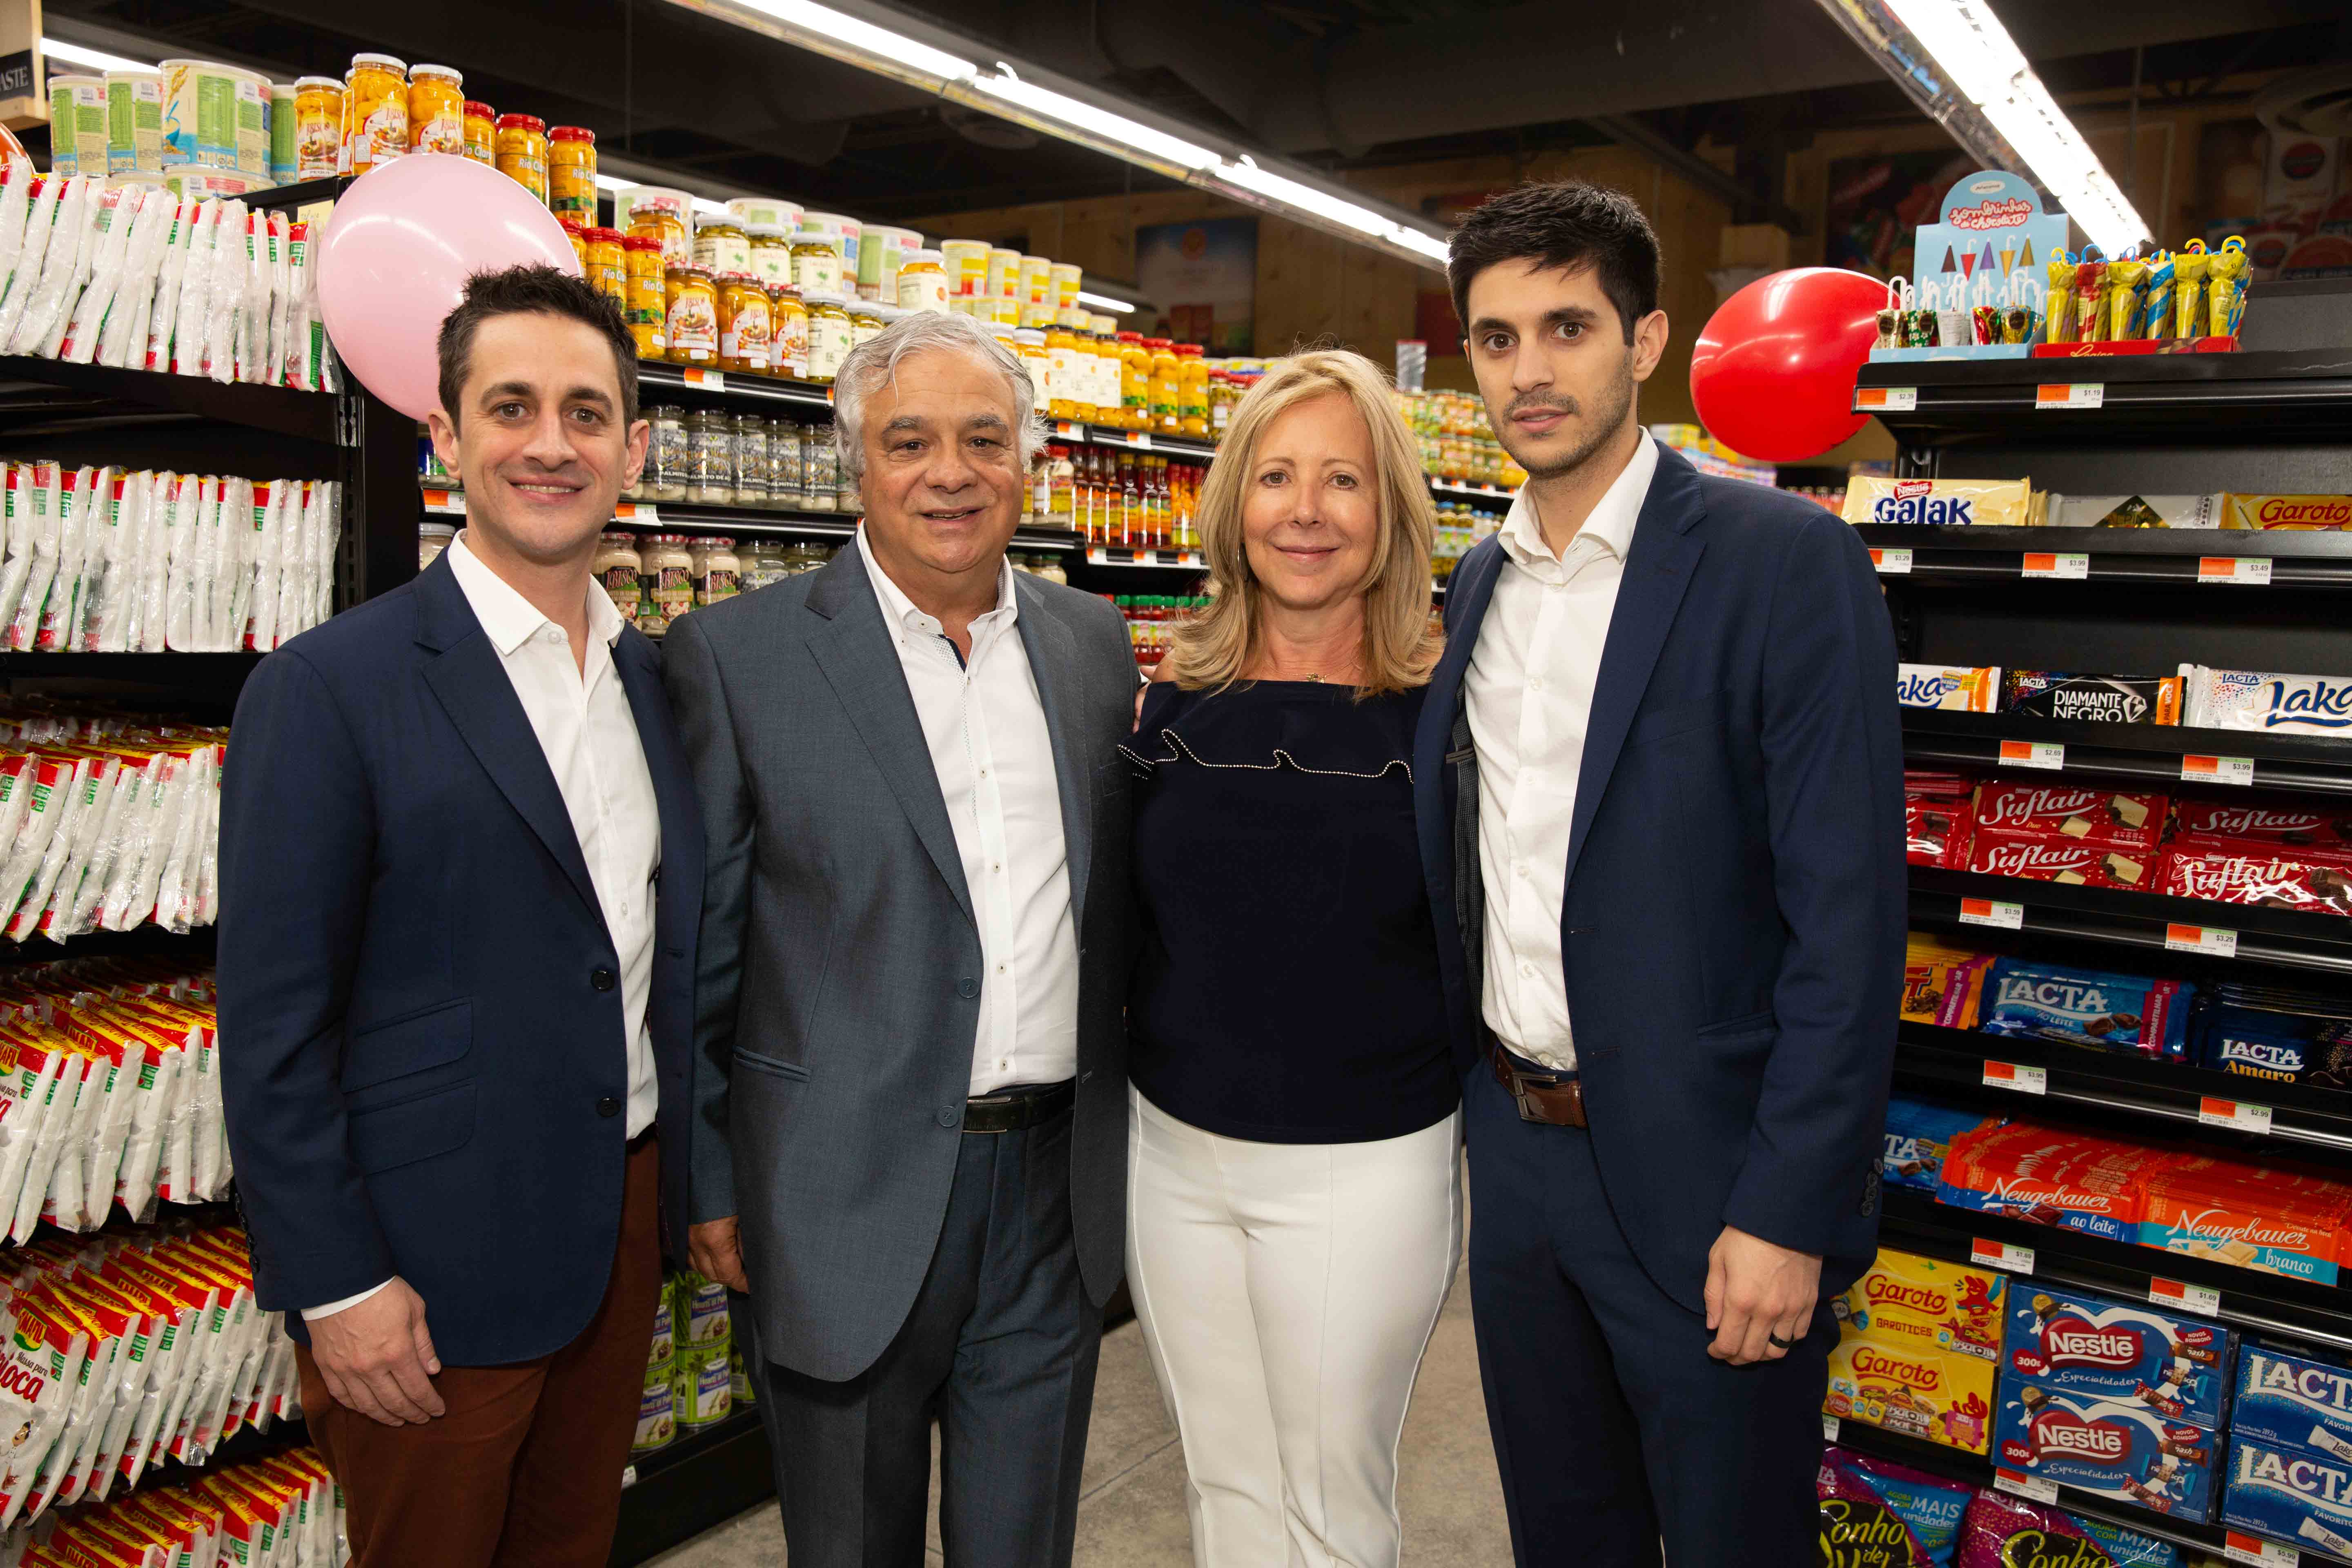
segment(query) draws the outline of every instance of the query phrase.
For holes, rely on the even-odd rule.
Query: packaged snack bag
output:
[[[1912,932],[1906,946],[1905,989],[1899,1015],[1904,1020],[1960,1029],[1977,1027],[1984,979],[1991,965],[1993,955],[1948,948]]]
[[[2079,1517],[1990,1490],[1977,1492],[1964,1517],[1957,1568],[2018,1568],[2021,1564],[2043,1564],[2047,1568],[2188,1568],[2179,1549],[2170,1542],[2098,1520]]]
[[[1849,483],[1843,515],[1847,522],[1933,526],[2023,525],[2027,521],[2032,497],[2031,479],[2001,480],[1902,479],[1879,476],[1855,476]]]
[[[0,1316],[7,1338],[0,1347],[0,1530],[14,1522],[30,1502],[37,1468],[61,1436],[89,1342],[88,1331],[39,1285],[16,1296]]]
[[[1994,963],[1986,987],[1984,1033],[2033,1038],[2172,1060],[2186,1060],[2188,1023],[2195,988],[2185,982],[2119,974],[2004,957]]]
[[[2179,723],[2181,684],[2179,678],[2075,674],[2066,672],[2011,670],[2008,677],[2003,710],[2028,717],[2113,723],[2172,725]]]
[[[2000,673],[1999,667],[1972,668],[1902,664],[1898,666],[1897,700],[1902,706],[1972,712],[1992,712],[1996,707]]]
[[[1823,1452],[1817,1480],[1823,1568],[1949,1568],[1972,1487],[1832,1446]]]

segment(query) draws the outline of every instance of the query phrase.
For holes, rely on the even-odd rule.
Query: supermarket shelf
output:
[[[627,1472],[610,1568],[630,1568],[774,1496],[770,1447],[756,1411],[744,1411],[701,1431],[680,1436],[668,1447],[637,1458]]]
[[[1440,499],[1461,497],[1487,502],[1500,508],[1507,508],[1515,500],[1517,492],[1513,489],[1488,485],[1456,482],[1432,477],[1428,480],[1429,489]]]
[[[1065,421],[1055,421],[1052,439],[1104,447],[1133,449],[1205,461],[1215,457],[1216,444],[1200,438],[1128,430]]]
[[[2130,890],[2070,885],[1915,865],[1910,868],[1910,920],[1916,926],[1963,931],[1985,929],[1960,920],[1963,900],[1991,900],[2023,906],[2021,930],[2163,952],[2170,924],[2225,929],[2236,932],[2236,961],[2352,976],[2352,920],[2337,915],[2206,901]]]
[[[2224,1130],[2200,1121],[2200,1108],[2210,1100],[2268,1109],[2271,1131],[2227,1133],[2248,1153],[2283,1157],[2318,1148],[2341,1156],[2352,1152],[2352,1092],[2263,1080],[2118,1052],[2111,1053],[2041,1040],[2013,1038],[1906,1021],[1899,1026],[1895,1070],[1899,1080],[1930,1093],[1984,1089],[2004,1114],[2038,1115],[2033,1100],[2095,1108],[2139,1121],[2154,1135],[2183,1133],[2200,1127],[2210,1135]],[[2047,1093],[2038,1097],[1987,1087],[1983,1069],[1988,1062],[2038,1066],[2047,1072]]]
[[[2054,440],[2147,441],[2191,432],[2200,444],[2270,444],[2301,434],[2338,440],[2352,412],[2352,353],[2340,348],[2223,353],[1864,363],[1856,388],[1915,388],[1917,407],[1904,411],[1872,409],[1903,446],[1910,448],[2000,435]],[[2036,406],[2040,385],[2095,384],[2103,387],[2102,407],[2053,410]]]
[[[615,530],[684,531],[841,540],[855,534],[858,513],[784,509],[751,509],[664,501],[653,503],[622,502],[625,514],[614,519]],[[1016,529],[1012,544],[1021,550],[1076,551],[1082,546],[1077,536],[1069,531],[1024,527]],[[465,514],[463,492],[429,484],[422,485],[424,512],[430,517],[461,521]]]
[[[732,372],[723,373],[640,359],[637,365],[640,406],[674,399],[706,406],[726,406],[739,411],[770,415],[796,414],[803,417],[819,413],[831,416],[832,390],[829,384]]]
[[[1858,1421],[1841,1421],[1835,1442],[1845,1448],[1990,1490],[1994,1485],[1994,1467],[1990,1458],[1886,1431]],[[2189,1550],[2218,1554],[2224,1550],[2225,1531],[2220,1524],[2205,1525],[2144,1510],[2116,1506],[2111,1500],[2068,1487],[2061,1487],[2057,1507],[2067,1512],[2127,1529]]]
[[[1198,573],[1207,571],[1206,558],[1198,549],[1147,549],[1088,544],[1083,547],[1085,562],[1090,565],[1127,569],[1177,570]]]
[[[2352,736],[2341,738],[2179,727],[2053,720],[1906,708],[1902,711],[1906,761],[1976,768],[1996,768],[2002,740],[2058,743],[2065,747],[2063,773],[2100,776],[2169,788],[2181,784],[2184,755],[2250,757],[2253,763],[2253,787],[2337,795],[2352,795]]]
[[[2088,1236],[2084,1233],[1946,1206],[1916,1192],[1889,1191],[1885,1194],[1880,1242],[1896,1248],[1959,1262],[1969,1262],[1973,1239],[2011,1244],[2033,1250],[2032,1277],[2126,1300],[2146,1301],[2154,1279],[2211,1289],[2220,1294],[2219,1321],[2267,1336],[2293,1338],[2325,1349],[2335,1358],[2352,1351],[2352,1291]]]
[[[351,183],[351,176],[331,176],[286,184],[251,194],[245,198],[248,208],[262,210],[291,210],[320,203],[332,203]]]
[[[68,414],[112,416],[163,411],[248,427],[331,447],[338,442],[338,401],[332,395],[257,384],[215,383],[210,378],[66,363],[36,356],[0,356],[0,418],[13,412],[37,412],[47,419]],[[77,402],[61,405],[53,395],[55,389],[80,395]]]
[[[2243,559],[2267,563],[2270,588],[2352,588],[2352,531],[1911,526],[1897,524],[1857,524],[1854,531],[1879,557],[1881,575],[1949,582],[2040,581],[2023,578],[2024,557],[2030,553],[2087,555],[2085,580],[2155,584],[2194,584],[2200,581],[2200,562]],[[2215,593],[2262,593],[2263,588],[2232,584],[2214,585]],[[1906,569],[1891,572],[1888,551],[1909,552]]]

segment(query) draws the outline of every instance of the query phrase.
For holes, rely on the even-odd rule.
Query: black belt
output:
[[[961,1130],[967,1133],[1000,1133],[1028,1130],[1067,1111],[1075,1101],[1075,1081],[1069,1080],[1056,1085],[1035,1089],[1017,1089],[986,1096],[967,1099]]]

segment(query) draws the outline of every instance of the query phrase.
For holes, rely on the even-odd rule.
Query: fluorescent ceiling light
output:
[[[1268,197],[1279,204],[1311,214],[1356,231],[1443,262],[1448,255],[1447,245],[1440,238],[1346,199],[1265,169],[1245,154],[1236,163],[1220,163],[1213,172],[1215,177]]]
[[[744,8],[767,16],[793,29],[845,47],[854,55],[865,55],[945,80],[964,79],[977,75],[978,64],[849,15],[803,0],[734,0]]]
[[[2035,73],[1986,0],[1884,0],[1888,9],[1934,58],[1954,89],[1975,104],[2046,188],[2105,254],[2113,258],[2150,238],[2150,230]]]
[[[1076,297],[1081,303],[1087,304],[1116,313],[1131,313],[1139,308],[1136,304],[1085,290],[1081,290]]]
[[[45,57],[100,71],[152,71],[157,68],[154,63],[135,60],[49,37],[42,37],[40,47]]]
[[[1200,170],[1219,163],[1217,154],[1207,149],[1091,104],[1023,80],[1010,66],[1001,61],[996,64],[1000,76],[972,78],[969,86],[1051,120],[1190,170]]]

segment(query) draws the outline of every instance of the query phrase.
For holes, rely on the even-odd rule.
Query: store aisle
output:
[[[1480,1394],[1466,1282],[1457,1277],[1423,1363],[1403,1439],[1402,1506],[1406,1527],[1405,1560],[1419,1568],[1486,1568],[1509,1560],[1508,1539]],[[1189,1568],[1191,1559],[1181,1450],[1152,1377],[1138,1327],[1130,1321],[1105,1338],[1083,1488],[1076,1559],[1076,1568]],[[775,1568],[783,1562],[781,1532],[772,1505],[764,1505],[655,1560],[652,1568]]]

